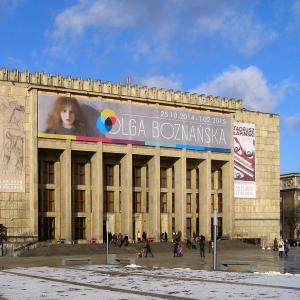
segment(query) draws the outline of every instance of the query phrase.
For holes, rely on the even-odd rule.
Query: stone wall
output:
[[[254,112],[240,111],[236,113],[235,121],[246,122],[255,124],[256,128],[255,142],[256,160],[256,199],[234,199],[235,205],[234,225],[235,237],[255,237],[260,238],[264,241],[272,241],[276,235],[278,239],[280,232],[280,148],[279,123],[279,116],[277,115]]]

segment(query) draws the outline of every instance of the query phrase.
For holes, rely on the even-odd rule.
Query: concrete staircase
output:
[[[106,254],[106,244],[76,244],[72,245],[64,244],[52,244],[48,245],[43,245],[39,247],[25,251],[19,255],[25,257],[50,256],[77,255],[87,255]],[[233,249],[254,249],[259,247],[251,244],[245,243],[239,240],[219,240],[217,244],[219,250],[226,249],[228,250]],[[125,246],[119,247],[113,244],[110,245],[109,249],[109,253],[114,254],[120,254],[124,255],[129,254],[135,254],[139,248],[144,247],[146,243],[135,243],[129,244],[126,248]],[[173,249],[173,242],[163,242],[157,243],[153,242],[155,243],[150,243],[151,247],[153,253],[172,253]],[[183,243],[183,247],[185,250],[185,243]],[[199,252],[199,247],[197,244],[197,249]],[[207,246],[208,248],[208,241]]]

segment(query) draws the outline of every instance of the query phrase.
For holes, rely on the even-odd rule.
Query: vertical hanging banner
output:
[[[234,137],[234,196],[237,198],[256,198],[255,166],[255,124],[235,122],[233,131]]]
[[[25,133],[24,129],[25,107],[25,97],[0,96],[0,163],[0,192],[25,192],[25,168],[24,164],[25,150]]]

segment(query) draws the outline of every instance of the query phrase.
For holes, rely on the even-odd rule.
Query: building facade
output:
[[[280,175],[281,187],[281,236],[286,239],[300,239],[300,173],[288,173]]]
[[[103,242],[108,220],[109,232],[127,234],[132,241],[139,232],[146,232],[148,236],[158,240],[162,232],[171,233],[181,231],[183,238],[201,234],[211,237],[213,209],[218,209],[218,233],[219,237],[258,239],[270,241],[279,236],[280,226],[279,122],[279,115],[244,110],[242,100],[229,99],[126,84],[126,85],[39,73],[20,72],[15,70],[0,69],[0,127],[2,144],[0,148],[1,161],[0,180],[0,223],[7,227],[10,241],[29,240],[56,240],[63,238],[68,242],[86,243],[92,241]]]

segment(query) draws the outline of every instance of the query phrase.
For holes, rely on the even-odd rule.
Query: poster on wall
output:
[[[255,124],[236,122],[234,122],[234,128],[233,132],[234,138],[234,196],[238,198],[256,198],[255,166]]]
[[[197,113],[186,110],[178,110],[153,106],[129,103],[128,102],[99,100],[93,101],[88,99],[39,94],[38,99],[38,137],[61,139],[69,139],[79,141],[90,141],[114,143],[135,144],[141,145],[191,149],[196,150],[219,152],[230,152],[230,139],[231,117],[219,115],[212,115]]]
[[[24,128],[25,106],[25,101],[24,97],[0,96],[0,163],[0,192],[25,192],[25,167],[24,163],[25,151],[25,133]]]

